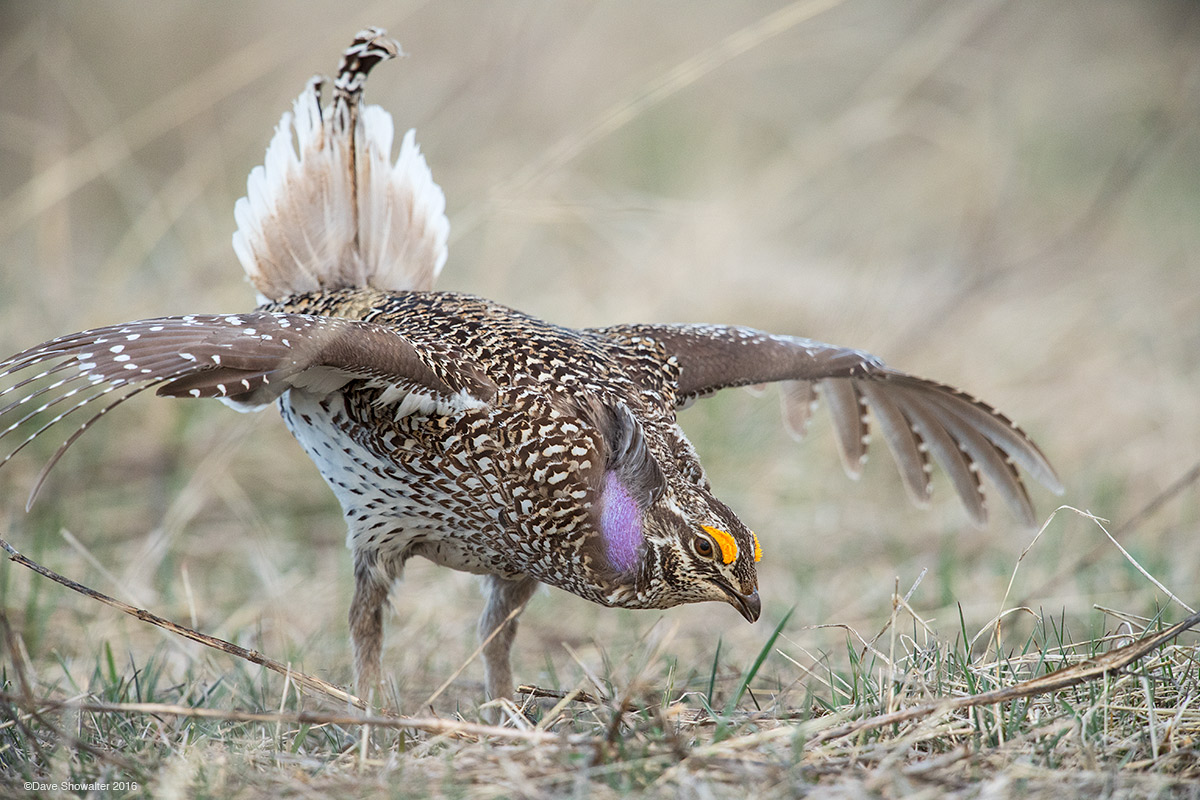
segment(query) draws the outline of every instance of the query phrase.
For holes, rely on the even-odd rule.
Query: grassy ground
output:
[[[511,719],[512,739],[460,729],[431,734],[335,721],[347,709],[266,670],[166,633],[6,562],[0,568],[4,700],[0,704],[0,794],[45,796],[45,784],[111,782],[111,792],[164,796],[730,796],[1157,796],[1197,794],[1200,666],[1194,633],[1127,670],[1053,695],[949,713],[823,741],[821,731],[880,712],[1003,686],[1100,653],[1185,616],[1200,597],[1200,447],[1200,127],[1200,17],[1190,2],[829,2],[794,3],[376,4],[335,11],[309,4],[6,4],[0,7],[0,349],[7,353],[70,330],[159,314],[247,309],[253,301],[229,247],[233,206],[280,113],[312,73],[331,71],[352,33],[367,23],[388,27],[412,57],[377,70],[367,95],[417,134],[447,196],[454,238],[442,288],[472,290],[568,325],[682,319],[742,323],[871,349],[898,367],[969,388],[1017,418],[1044,446],[1068,487],[1062,502],[1112,521],[1104,527],[1036,493],[1046,526],[1037,538],[997,512],[986,531],[971,528],[943,482],[931,511],[909,509],[888,458],[878,453],[858,485],[844,480],[825,419],[802,447],[782,436],[774,402],[733,391],[681,414],[719,492],[761,536],[764,621],[749,627],[730,609],[695,605],[662,613],[605,610],[552,589],[537,595],[526,613],[513,664],[519,681],[559,692],[585,691],[600,703],[533,701],[537,727]],[[336,502],[275,416],[145,398],[103,421],[60,463],[30,514],[23,500],[52,443],[23,454],[0,471],[0,533],[25,554],[98,590],[345,686],[351,671],[345,617],[352,585]],[[403,714],[477,723],[482,688],[473,630],[480,594],[473,578],[415,563],[396,596],[385,656]],[[204,709],[211,717],[183,717],[167,706]],[[152,714],[112,704],[161,703]]]

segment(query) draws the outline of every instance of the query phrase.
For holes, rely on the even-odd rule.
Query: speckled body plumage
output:
[[[379,679],[383,605],[411,556],[485,576],[487,602],[480,622],[487,690],[494,697],[512,693],[509,654],[519,612],[541,582],[605,605],[653,609],[700,601],[727,601],[751,622],[761,614],[756,565],[763,553],[757,538],[711,490],[695,452],[675,420],[676,408],[725,387],[780,382],[785,422],[801,435],[819,395],[830,408],[844,467],[855,478],[866,456],[869,407],[914,501],[929,501],[931,464],[940,463],[975,522],[985,521],[984,477],[1023,522],[1035,521],[1019,468],[1054,490],[1058,480],[1035,444],[1005,416],[958,389],[896,371],[864,352],[733,326],[640,324],[578,330],[560,327],[481,298],[431,290],[447,254],[444,200],[409,131],[393,163],[391,116],[360,102],[366,73],[399,49],[378,30],[367,30],[347,50],[328,107],[319,102],[320,81],[313,81],[286,115],[236,209],[235,251],[263,301],[254,312],[142,320],[59,337],[0,362],[0,379],[15,376],[0,396],[0,439],[16,443],[0,463],[80,409],[97,410],[72,432],[38,479],[86,428],[122,401],[152,386],[165,397],[219,398],[242,411],[278,404],[285,421],[342,504],[355,565],[355,595],[348,615],[358,684],[367,689]]]
[[[499,388],[490,403],[446,415],[425,413],[430,402],[415,386],[412,392],[425,403],[379,402],[384,393],[396,394],[396,388],[362,385],[319,397],[294,389],[279,400],[284,419],[340,499],[350,528],[348,540],[359,564],[385,580],[400,576],[405,559],[417,554],[451,568],[512,579],[529,576],[602,604],[648,607],[671,605],[649,572],[633,583],[613,569],[596,538],[593,509],[609,468],[598,406],[626,407],[638,421],[638,432],[657,461],[678,470],[679,482],[704,487],[703,469],[675,420],[674,365],[665,352],[648,341],[632,342],[594,330],[568,330],[475,296],[434,292],[393,293],[349,290],[296,296],[260,309],[361,319],[390,326],[422,347],[453,341],[453,356],[477,365]]]

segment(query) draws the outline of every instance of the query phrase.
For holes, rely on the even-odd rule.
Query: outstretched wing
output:
[[[158,395],[181,397],[218,397],[243,410],[263,406],[295,386],[329,393],[351,380],[362,379],[426,392],[465,405],[487,403],[497,389],[487,376],[449,351],[424,346],[419,349],[395,330],[369,322],[300,314],[254,312],[228,315],[193,315],[144,320],[76,333],[46,342],[0,362],[0,380],[16,380],[0,392],[0,442],[15,441],[15,445],[0,461],[0,466],[42,433],[77,411],[89,410],[42,471],[28,501],[32,501],[49,470],[73,442],[99,418],[135,394],[156,386]]]
[[[869,435],[867,408],[871,408],[914,503],[924,506],[930,498],[931,456],[946,470],[956,491],[976,524],[985,524],[988,513],[979,475],[985,476],[1023,524],[1035,525],[1034,509],[1017,469],[1018,465],[1050,490],[1061,493],[1061,484],[1041,450],[1016,424],[983,402],[955,388],[893,370],[869,353],[795,337],[774,335],[743,327],[703,325],[635,325],[604,328],[596,332],[625,341],[655,341],[678,366],[677,401],[680,405],[723,388],[781,381],[785,423],[794,436],[802,436],[820,395],[827,399],[843,463],[849,476],[857,478],[866,458]]]

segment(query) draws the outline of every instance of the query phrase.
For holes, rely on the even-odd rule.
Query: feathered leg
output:
[[[482,650],[488,699],[494,699],[513,696],[513,687],[510,654],[512,645],[517,629],[517,618],[519,611],[532,595],[538,584],[535,579],[527,577],[511,580],[492,575],[486,578],[487,603],[479,622],[479,635],[484,641],[498,628],[503,627]],[[508,619],[515,609],[518,613]]]
[[[355,568],[356,586],[349,613],[349,624],[354,655],[354,670],[356,690],[365,697],[378,686],[381,678],[381,656],[383,636],[382,611],[388,596],[388,584],[379,580],[377,574],[360,561]]]

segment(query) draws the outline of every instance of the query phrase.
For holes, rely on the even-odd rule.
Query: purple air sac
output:
[[[609,470],[605,475],[604,487],[599,500],[601,510],[599,524],[600,531],[604,541],[606,555],[611,565],[622,573],[632,571],[638,564],[644,539],[640,512],[635,501],[617,475],[615,471]]]

